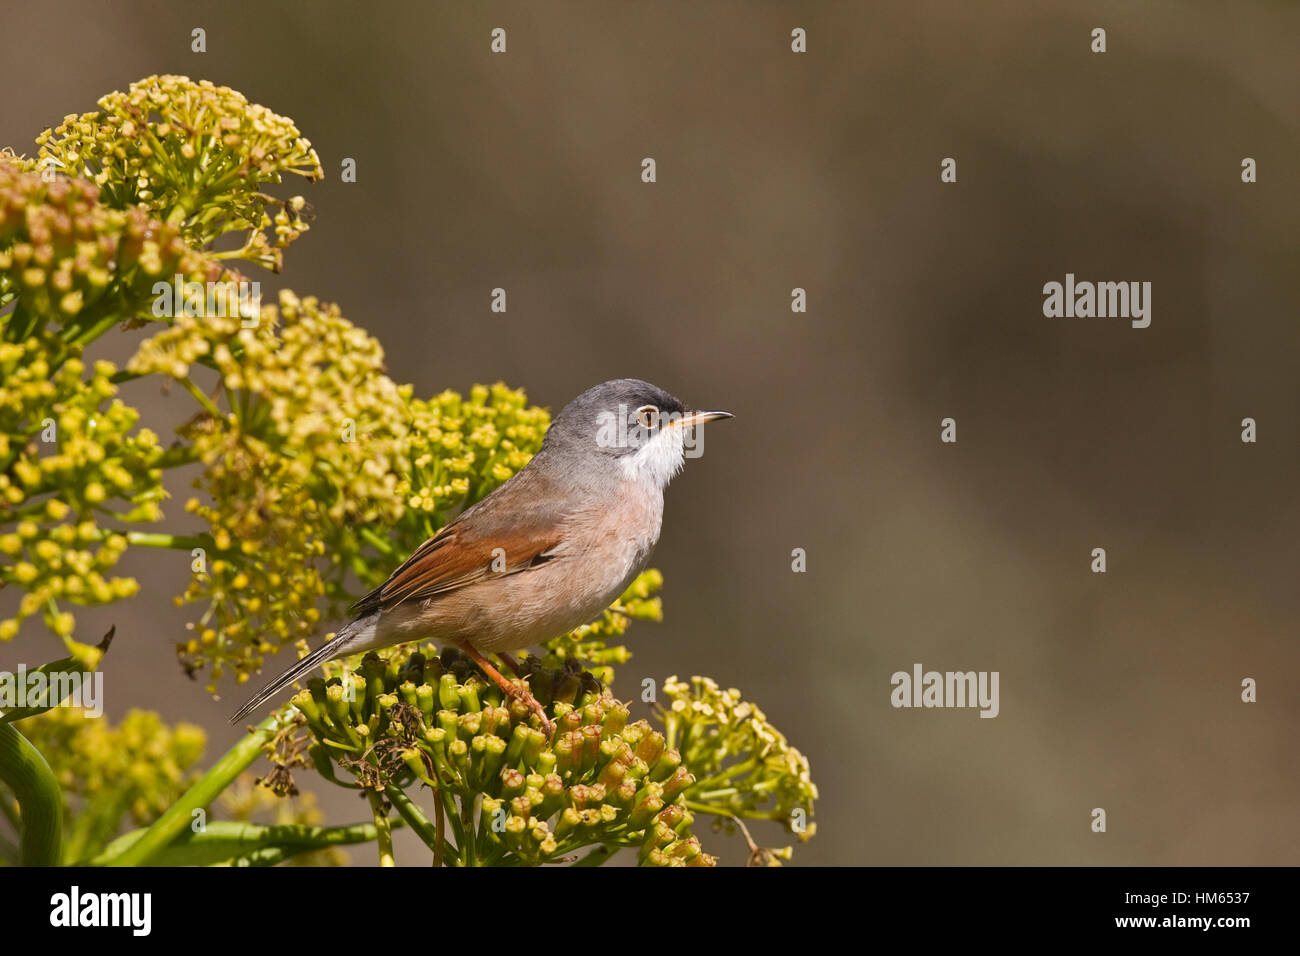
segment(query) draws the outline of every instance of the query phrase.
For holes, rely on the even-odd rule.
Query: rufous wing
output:
[[[519,573],[549,560],[564,540],[558,515],[545,505],[545,497],[522,493],[524,473],[455,519],[422,544],[383,584],[352,606],[359,617],[407,602],[430,598],[471,584],[490,575]]]

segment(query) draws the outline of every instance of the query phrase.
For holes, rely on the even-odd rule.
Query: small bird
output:
[[[262,688],[231,719],[235,722],[325,661],[422,639],[458,646],[508,695],[523,700],[550,734],[553,727],[540,703],[521,685],[508,681],[484,655],[496,652],[509,662],[508,652],[546,641],[598,617],[646,567],[661,530],[664,488],[685,463],[688,431],[708,421],[733,417],[728,411],[692,411],[661,388],[637,379],[617,379],[595,386],[574,399],[554,418],[537,453],[523,469],[426,540],[383,584],[352,606],[356,617],[328,641]]]

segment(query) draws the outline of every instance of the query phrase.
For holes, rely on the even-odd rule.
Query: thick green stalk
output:
[[[191,825],[193,810],[207,808],[237,776],[257,759],[266,743],[273,738],[278,728],[278,714],[272,714],[244,737],[210,768],[188,791],[148,828],[142,836],[116,856],[103,862],[108,866],[132,866],[144,864]]]
[[[14,844],[6,837],[0,834],[0,860],[3,860],[5,865],[14,866],[18,865],[19,853],[18,846]]]
[[[476,801],[474,797],[461,796],[459,800],[461,805],[461,819],[465,842],[462,848],[463,860],[463,866],[477,866],[477,837],[474,819],[474,806]]]
[[[400,816],[430,849],[436,849],[441,841],[434,823],[429,820],[421,808],[399,787],[388,781],[384,792]]]
[[[63,810],[60,789],[48,764],[40,753],[10,724],[0,724],[0,778],[14,794],[20,807],[22,827],[19,856],[20,864],[26,866],[56,866],[61,862]]]
[[[377,835],[377,841],[379,853],[379,866],[384,867],[395,867],[395,861],[391,832],[386,808],[382,797],[373,790],[368,790],[367,795],[372,809]]]
[[[279,850],[283,858],[328,847],[370,842],[377,839],[378,831],[373,823],[362,823],[345,826],[321,827],[302,825],[267,825],[230,821],[210,821],[202,832],[185,831],[153,857],[152,863],[162,866],[219,865],[250,857],[265,850]],[[141,838],[148,830],[140,829],[124,835],[112,843],[100,854],[88,862],[92,865],[107,863]]]

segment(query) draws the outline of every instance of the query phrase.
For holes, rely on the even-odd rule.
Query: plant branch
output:
[[[379,853],[379,866],[384,867],[395,867],[395,860],[391,832],[388,817],[383,798],[376,792],[372,790],[367,790],[367,797],[371,806],[377,835],[377,841]]]
[[[143,865],[190,826],[193,810],[207,808],[235,778],[258,758],[264,745],[272,739],[279,730],[280,718],[279,713],[273,713],[242,739],[222,757],[137,840],[113,858],[104,861],[107,865],[120,866]]]
[[[61,791],[48,764],[40,753],[11,724],[0,724],[0,778],[14,794],[20,807],[22,828],[20,838],[19,861],[22,866],[54,866],[61,862],[63,811]]]

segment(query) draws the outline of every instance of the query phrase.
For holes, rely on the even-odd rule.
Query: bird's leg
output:
[[[506,666],[516,677],[520,676],[520,666],[517,660],[511,654],[504,652],[498,652],[497,656],[501,659]]]
[[[555,726],[546,714],[545,710],[522,682],[512,682],[505,678],[487,658],[467,642],[458,642],[458,646],[473,659],[483,671],[508,697],[521,700],[541,721],[543,730],[549,739],[554,734]]]

